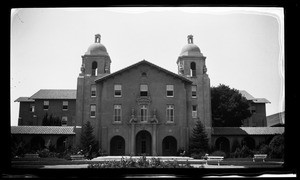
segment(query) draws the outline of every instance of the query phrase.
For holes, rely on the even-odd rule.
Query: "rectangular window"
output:
[[[91,118],[95,118],[96,116],[96,105],[91,105],[90,108],[90,116]]]
[[[30,112],[34,112],[35,110],[35,106],[34,105],[30,105],[30,109],[29,110]]]
[[[197,118],[197,107],[198,106],[194,105],[192,107],[192,118]]]
[[[114,97],[122,97],[122,85],[116,84],[114,86]]]
[[[63,109],[64,111],[68,110],[68,101],[63,101]]]
[[[61,122],[62,127],[63,126],[67,126],[67,122],[68,120],[67,116],[63,116]]]
[[[49,108],[49,101],[44,101],[43,108],[44,110],[48,110]]]
[[[140,86],[140,96],[148,96],[148,85],[142,84]]]
[[[91,85],[91,97],[96,97],[96,85]]]
[[[174,85],[167,85],[166,88],[167,93],[167,97],[174,97]]]
[[[121,111],[122,113],[121,109],[121,105],[114,105],[114,121],[117,122],[121,122]]]
[[[166,114],[167,112],[166,116],[167,114],[167,121],[170,122],[174,122],[174,105],[167,105],[167,109]]]
[[[197,90],[197,86],[195,85],[193,85],[192,88],[192,98],[196,98],[197,96],[197,92],[196,94]]]
[[[140,113],[141,117],[141,122],[146,122],[147,120],[148,109],[146,105],[142,105],[140,111],[141,109]]]

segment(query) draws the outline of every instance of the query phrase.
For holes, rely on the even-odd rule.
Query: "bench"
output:
[[[70,156],[71,160],[83,160],[84,159],[84,155],[72,155]]]
[[[39,154],[26,154],[25,153],[24,158],[39,158]]]
[[[222,161],[224,157],[222,156],[206,156],[207,160],[206,161],[206,165],[208,161],[217,161],[218,163],[218,167],[220,165],[220,161]]]
[[[255,159],[262,159],[264,163],[265,161],[266,156],[267,158],[267,154],[255,154],[253,158],[253,162],[255,162]]]

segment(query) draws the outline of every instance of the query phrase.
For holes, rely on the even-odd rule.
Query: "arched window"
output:
[[[190,74],[192,77],[196,76],[196,63],[195,62],[191,62],[190,67]]]
[[[97,76],[97,62],[94,61],[92,64],[92,76]]]

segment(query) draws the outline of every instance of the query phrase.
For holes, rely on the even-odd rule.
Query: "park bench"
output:
[[[255,159],[262,159],[264,163],[265,161],[266,156],[267,158],[267,154],[255,154],[254,153],[253,162],[255,162]]]
[[[39,154],[26,154],[25,153],[24,158],[39,158]]]
[[[218,167],[220,165],[220,161],[222,161],[224,157],[222,156],[206,156],[207,160],[206,161],[206,165],[208,161],[217,161],[218,163]]]
[[[70,156],[71,160],[83,160],[84,159],[84,155],[72,155]]]

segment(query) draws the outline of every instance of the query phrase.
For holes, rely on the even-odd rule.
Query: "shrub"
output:
[[[151,160],[147,160],[145,156],[142,156],[142,157],[136,160],[131,158],[131,157],[128,159],[123,158],[119,161],[107,161],[99,163],[91,164],[88,165],[88,168],[192,168],[192,166],[190,166],[188,162],[186,164],[180,165],[179,164],[176,160],[174,161],[166,161],[164,162],[159,160],[161,159],[157,158],[152,158]]]
[[[272,158],[283,158],[284,156],[284,136],[282,135],[276,135],[278,136],[274,136],[269,145],[270,151],[269,156]]]
[[[218,150],[213,152],[209,155],[214,156],[223,156],[225,158],[226,157],[226,153],[223,151]]]
[[[192,153],[191,156],[192,158],[197,159],[203,159],[203,157],[204,157],[206,153],[205,152],[202,152],[198,153]]]

